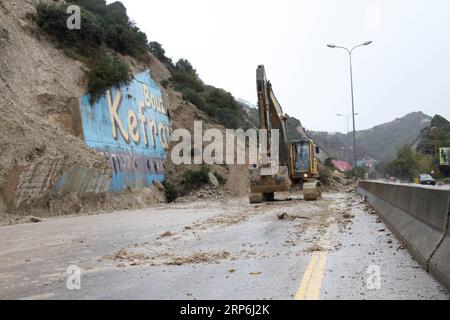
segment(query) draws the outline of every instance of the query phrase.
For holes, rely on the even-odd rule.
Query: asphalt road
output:
[[[297,197],[293,200],[257,205],[249,205],[245,199],[174,204],[134,211],[127,211],[96,215],[46,219],[39,223],[0,227],[0,299],[450,299],[446,290],[418,265],[378,218],[365,205],[356,193],[327,193],[319,202],[306,202]]]

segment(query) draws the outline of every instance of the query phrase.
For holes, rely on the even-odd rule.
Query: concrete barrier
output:
[[[436,251],[432,257],[429,264],[429,272],[438,280],[445,285],[445,286],[450,293],[450,221],[447,229],[447,233],[441,244],[438,247]]]
[[[371,206],[378,212],[382,219],[410,252],[419,264],[425,269],[430,272],[450,290],[450,239],[448,234],[449,218],[450,190],[440,189],[418,185],[391,183],[375,181],[361,181],[358,186],[358,192],[365,197]]]

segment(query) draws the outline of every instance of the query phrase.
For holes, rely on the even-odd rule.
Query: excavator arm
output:
[[[287,136],[286,122],[287,118],[274,94],[271,83],[267,80],[264,66],[260,65],[257,69],[257,92],[258,98],[259,120],[259,129],[267,129],[269,136],[269,145],[267,151],[271,154],[270,138],[271,130],[279,130],[279,135],[280,139],[279,144],[279,155],[280,165],[290,166],[288,159],[289,145],[289,140]]]

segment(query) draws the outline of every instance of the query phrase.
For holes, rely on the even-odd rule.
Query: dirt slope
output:
[[[183,128],[193,132],[194,121],[203,121],[203,130],[215,128],[225,132],[225,128],[212,120],[203,112],[194,105],[183,100],[181,94],[169,87],[165,89],[160,86],[163,93],[163,98],[173,120],[173,129]],[[227,181],[225,188],[228,193],[235,195],[243,195],[247,193],[248,189],[248,167],[245,165],[215,165],[210,167],[212,172],[216,172],[225,177]],[[170,72],[160,61],[150,54],[149,62],[152,75],[159,84],[162,81],[170,78]],[[167,179],[178,186],[182,181],[182,173],[188,169],[198,170],[200,166],[190,165],[174,166],[170,160],[167,167],[168,172]]]
[[[152,195],[137,194],[133,202],[129,195],[120,201],[122,195],[116,195],[111,199],[111,195],[103,194],[96,197],[87,197],[80,199],[74,194],[65,195],[65,199],[56,199],[51,193],[58,177],[64,172],[77,166],[94,170],[108,176],[112,175],[110,167],[105,159],[86,147],[82,138],[75,136],[72,126],[72,108],[78,108],[78,101],[85,90],[85,67],[79,62],[69,58],[50,41],[36,29],[31,17],[35,10],[33,0],[0,0],[0,175],[0,215],[4,217],[8,207],[8,212],[23,215],[53,215],[95,211],[99,209],[115,209],[133,206],[137,207],[163,201],[164,197],[161,192],[155,189]],[[18,204],[11,208],[11,203]]]
[[[105,159],[87,147],[72,123],[72,110],[79,107],[78,102],[85,90],[85,65],[68,57],[46,36],[39,31],[33,22],[32,16],[35,12],[35,0],[0,0],[0,181],[0,220],[8,220],[8,214],[45,216],[50,215],[94,212],[104,210],[140,207],[164,201],[163,192],[156,186],[150,190],[138,191],[129,190],[120,195],[104,193],[99,195],[83,196],[68,194],[61,198],[52,193],[58,177],[72,168],[81,167],[87,170],[94,170],[106,176],[111,176],[111,168]],[[173,117],[173,127],[192,130],[194,120],[203,120],[206,127],[224,128],[209,121],[208,117],[193,105],[183,101],[180,94],[170,89],[166,90],[162,89],[164,97],[164,102]],[[220,173],[227,178],[226,190],[236,194],[246,193],[246,166],[214,166],[211,171]],[[170,77],[169,71],[154,57],[149,54],[148,65],[126,58],[136,72],[150,67],[153,77],[159,82]],[[167,170],[169,180],[180,185],[182,172],[190,166],[175,167],[169,163]],[[42,2],[54,3],[50,0]]]

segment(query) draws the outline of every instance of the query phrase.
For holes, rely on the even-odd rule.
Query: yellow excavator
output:
[[[257,85],[259,120],[259,130],[267,130],[269,136],[267,140],[267,147],[260,145],[260,149],[267,153],[267,157],[271,157],[272,153],[279,152],[278,162],[275,167],[269,160],[262,161],[262,156],[258,156],[258,163],[249,169],[250,177],[250,188],[249,199],[250,203],[260,203],[266,201],[274,201],[275,192],[280,192],[289,191],[297,189],[303,191],[303,198],[308,201],[316,201],[321,195],[321,186],[319,181],[318,164],[317,156],[320,152],[319,148],[303,131],[303,136],[301,140],[290,141],[287,135],[287,128],[286,123],[288,116],[284,114],[280,105],[273,92],[271,83],[267,80],[264,66],[260,65],[257,69]],[[272,130],[278,130],[279,140],[279,146],[273,146],[270,137]]]

